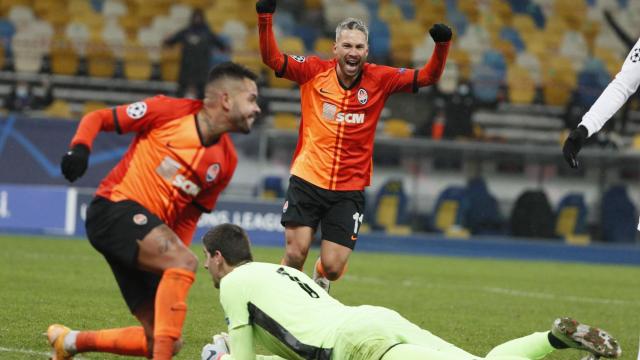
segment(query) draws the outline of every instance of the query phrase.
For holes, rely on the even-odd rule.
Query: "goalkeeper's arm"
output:
[[[212,360],[287,360],[276,355],[269,356],[255,354],[255,347],[253,337],[253,331],[251,325],[245,325],[230,331],[229,336],[229,341],[228,345],[230,352]]]

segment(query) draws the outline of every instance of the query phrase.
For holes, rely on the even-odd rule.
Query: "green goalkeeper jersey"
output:
[[[345,320],[349,308],[328,295],[324,290],[303,273],[293,268],[274,264],[251,262],[236,268],[222,279],[220,285],[220,299],[230,331],[244,325],[252,325],[255,340],[263,345],[275,354],[288,359],[330,359],[336,340],[336,331]]]

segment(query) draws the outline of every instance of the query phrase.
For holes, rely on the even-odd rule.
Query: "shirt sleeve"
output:
[[[418,71],[413,69],[399,68],[381,65],[376,65],[376,70],[379,74],[385,92],[389,94],[397,92],[415,92],[418,90],[417,79]]]
[[[636,92],[640,84],[640,38],[627,57],[620,71],[605,89],[587,113],[583,117],[579,125],[583,125],[588,131],[588,135],[590,136],[599,131],[604,125],[625,103],[632,94]]]
[[[246,325],[250,325],[250,317],[246,292],[247,286],[244,279],[238,278],[237,274],[230,273],[226,278],[222,280],[220,287],[220,302],[225,314],[229,332]]]
[[[160,95],[129,104],[118,106],[112,109],[115,126],[115,130],[119,133],[138,132],[145,132],[157,124],[190,114],[196,113],[202,106],[202,102],[198,100],[179,99]]]

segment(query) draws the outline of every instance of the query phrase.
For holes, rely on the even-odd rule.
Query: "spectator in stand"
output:
[[[192,98],[203,99],[204,95],[204,89],[208,71],[210,67],[211,51],[213,46],[222,51],[228,51],[229,47],[222,38],[213,33],[206,22],[202,9],[194,9],[190,22],[185,28],[179,31],[164,41],[164,46],[172,46],[176,44],[182,44],[182,53],[178,83],[177,97],[188,97]]]
[[[53,102],[53,98],[52,89],[48,79],[44,79],[42,83],[43,92],[42,96],[35,94],[33,87],[27,82],[23,80],[18,81],[4,100],[3,107],[12,112],[24,112],[32,110],[39,110],[44,108]]]

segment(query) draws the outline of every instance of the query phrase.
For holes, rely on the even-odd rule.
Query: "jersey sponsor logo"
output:
[[[167,180],[171,181],[171,180],[178,172],[183,166],[175,160],[168,156],[166,156],[162,161],[158,167],[156,168],[156,172],[162,177]]]
[[[144,102],[137,102],[129,105],[126,110],[127,115],[132,119],[135,120],[142,118],[146,113],[147,111],[147,104]]]
[[[324,119],[331,120],[333,120],[337,112],[337,106],[330,103],[324,102],[323,105],[322,115]]]
[[[339,112],[336,116],[336,121],[339,122],[343,122],[349,124],[363,124],[365,119],[365,114],[363,113],[347,113]]]
[[[635,63],[640,61],[640,47],[633,49],[631,54],[630,57],[631,62]]]
[[[363,105],[367,103],[368,99],[368,94],[366,90],[362,88],[361,87],[358,91],[357,96],[358,101]]]
[[[206,182],[210,182],[214,181],[217,177],[220,171],[220,164],[218,163],[214,163],[207,169],[206,176]]]
[[[296,61],[300,63],[306,62],[304,61],[306,60],[305,56],[295,55],[291,55],[291,58]]]
[[[200,187],[190,180],[183,175],[179,174],[174,177],[172,184],[180,189],[187,194],[193,196],[197,196],[201,190]]]
[[[132,219],[135,224],[142,226],[147,224],[148,221],[147,216],[141,213],[137,213],[139,214],[135,214]]]

